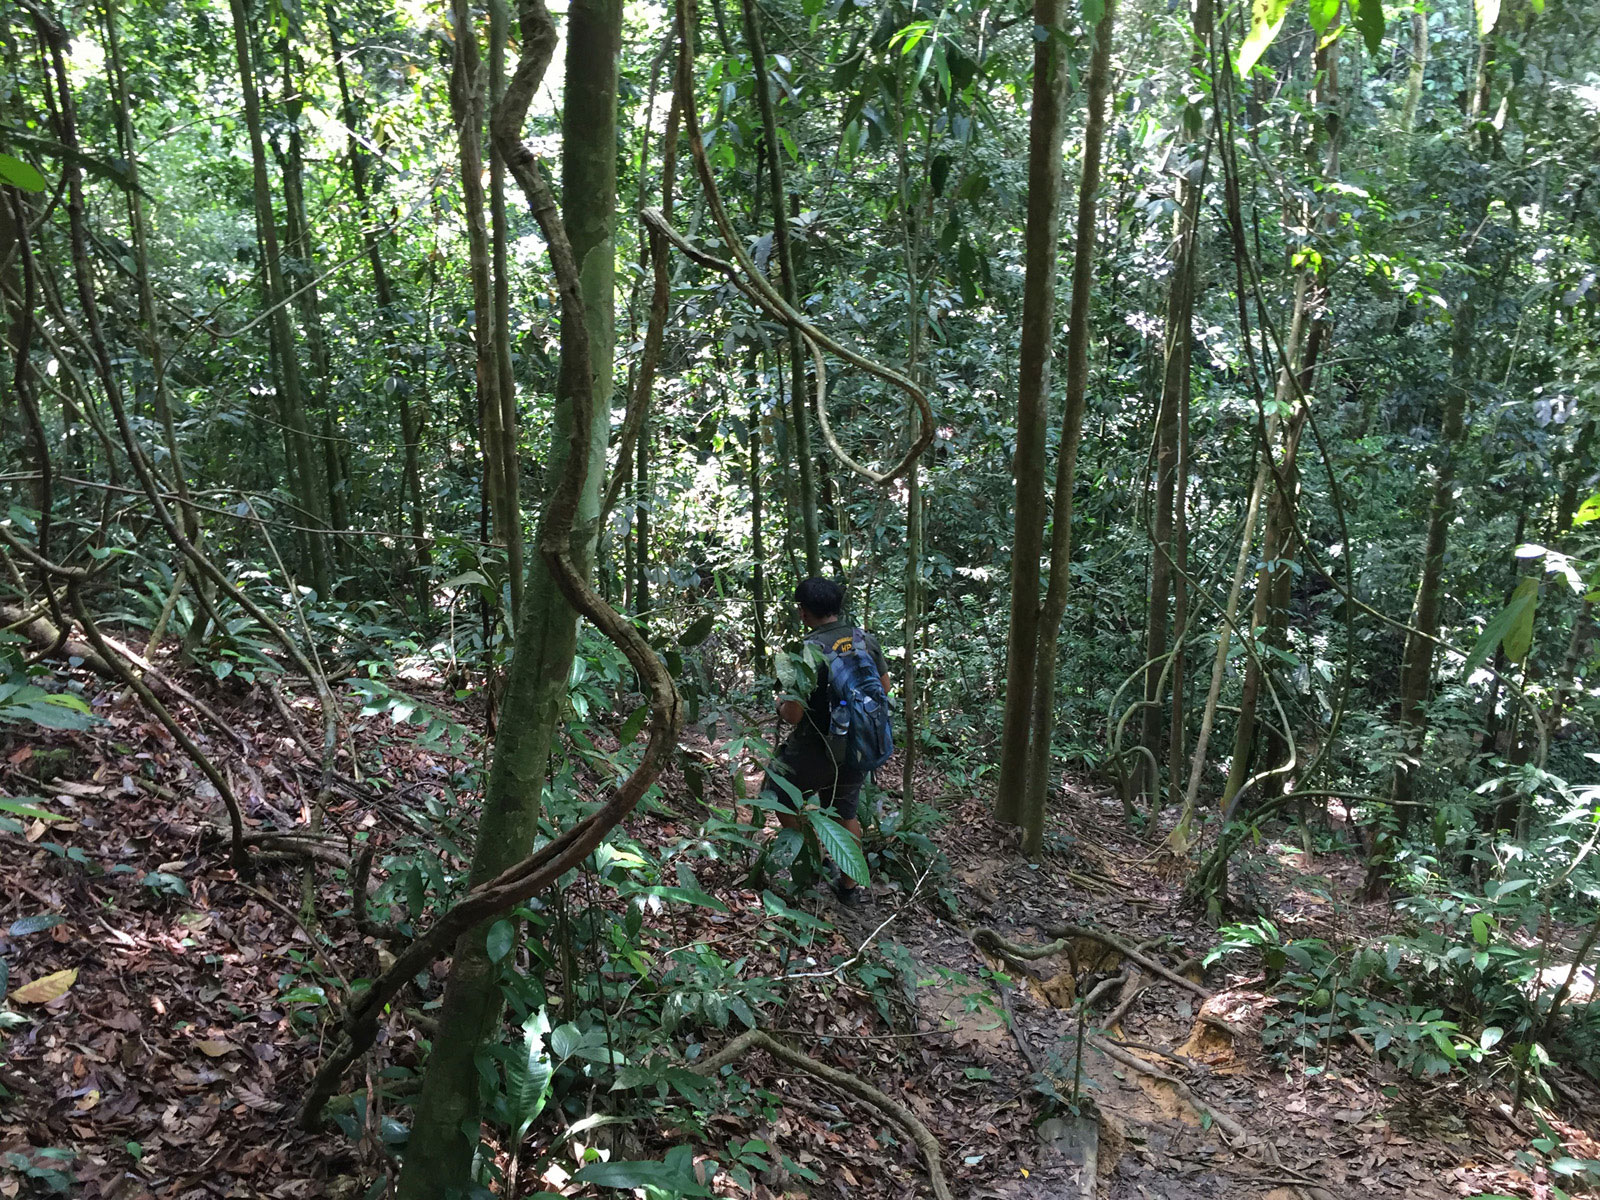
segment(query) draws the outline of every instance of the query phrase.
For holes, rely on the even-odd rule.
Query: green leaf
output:
[[[679,645],[685,648],[692,648],[704,642],[714,627],[714,615],[710,613],[705,613],[690,625],[678,638]]]
[[[836,820],[824,812],[813,810],[807,813],[812,827],[828,856],[859,885],[865,885],[869,878],[868,866],[859,843],[853,834]]]
[[[1488,625],[1464,664],[1464,671],[1470,674],[1487,660],[1497,647],[1501,646],[1511,634],[1512,629],[1526,617],[1528,633],[1531,641],[1532,611],[1537,599],[1538,580],[1534,577],[1527,577],[1520,582],[1509,603]],[[1510,657],[1510,647],[1506,646],[1506,653]]]
[[[1237,62],[1237,69],[1241,78],[1246,77],[1264,52],[1276,37],[1281,29],[1288,9],[1288,0],[1252,0],[1250,30],[1240,47]]]
[[[1513,600],[1521,598],[1524,602],[1518,611],[1516,618],[1508,630],[1502,645],[1508,660],[1518,664],[1525,660],[1531,648],[1535,616],[1538,600],[1539,580],[1535,577],[1528,577],[1519,582]]]
[[[577,1025],[569,1022],[557,1027],[550,1036],[550,1051],[558,1061],[564,1061],[573,1055],[584,1043],[584,1035]]]
[[[1500,14],[1501,0],[1474,0],[1474,6],[1476,10],[1479,37],[1487,37],[1496,25]]]
[[[631,713],[619,729],[618,736],[620,744],[624,746],[631,744],[638,735],[649,717],[649,705],[641,705]]]
[[[17,815],[47,822],[66,820],[66,816],[49,812],[43,809],[35,807],[20,800],[0,798],[0,811],[10,812]],[[33,796],[25,799],[34,799]]]
[[[1320,37],[1337,18],[1342,0],[1308,0],[1309,18],[1312,27]]]
[[[0,153],[0,180],[25,191],[40,192],[46,190],[47,182],[43,175],[29,164],[5,153]]]
[[[1482,1032],[1479,1039],[1480,1049],[1486,1052],[1490,1050],[1504,1038],[1504,1029],[1498,1026],[1488,1026]]]
[[[692,1168],[655,1161],[636,1161],[618,1160],[591,1164],[578,1171],[573,1177],[574,1181],[613,1189],[631,1189],[643,1187],[654,1187],[676,1196],[706,1197],[712,1194],[694,1175]]]
[[[530,1016],[523,1024],[523,1040],[521,1046],[513,1048],[513,1054],[507,1061],[507,1091],[511,1112],[517,1123],[516,1135],[519,1142],[545,1106],[551,1093],[554,1069],[545,1047],[545,1036],[550,1030],[545,1012],[541,1009]]]
[[[1082,12],[1085,25],[1091,28],[1098,26],[1105,12],[1105,0],[1082,0]]]
[[[1370,54],[1377,54],[1381,47],[1386,23],[1386,19],[1381,0],[1352,0],[1357,26],[1361,31],[1366,48]]]
[[[41,932],[66,923],[67,919],[63,914],[50,912],[31,915],[19,919],[10,925],[8,932],[10,937],[19,937]]]
[[[508,919],[500,919],[491,926],[486,938],[486,948],[490,960],[497,963],[503,960],[510,954],[515,942],[516,926],[514,922]]]

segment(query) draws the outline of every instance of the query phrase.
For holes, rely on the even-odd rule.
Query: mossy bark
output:
[[[568,13],[563,151],[563,217],[578,264],[588,329],[589,361],[578,361],[564,331],[552,451],[551,477],[560,476],[566,459],[575,374],[588,371],[593,384],[587,470],[572,534],[572,554],[581,572],[592,572],[612,391],[615,195],[615,116],[621,20],[621,0],[574,0]],[[541,556],[531,556],[516,643],[470,877],[472,886],[490,879],[527,856],[534,843],[551,748],[576,642],[577,620]],[[436,1200],[468,1185],[481,1111],[476,1058],[481,1046],[498,1041],[502,1010],[498,966],[487,960],[485,922],[458,939],[436,1042],[427,1069],[398,1195],[407,1200]]]

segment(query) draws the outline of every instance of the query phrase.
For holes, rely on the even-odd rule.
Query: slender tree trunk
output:
[[[278,160],[285,198],[285,246],[291,266],[285,281],[293,294],[311,369],[310,394],[313,410],[320,414],[323,479],[326,492],[326,510],[334,533],[331,558],[341,572],[349,568],[349,540],[338,535],[349,528],[348,485],[338,439],[339,424],[333,411],[331,363],[320,313],[315,266],[315,249],[309,227],[304,195],[304,155],[300,121],[304,105],[303,94],[295,78],[298,66],[290,37],[283,38],[280,47],[284,76],[284,115],[288,129],[285,147]]]
[[[477,33],[467,0],[451,0],[455,33],[450,92],[452,115],[457,127],[474,313],[474,335],[479,425],[483,457],[484,489],[495,541],[506,548],[513,623],[519,619],[523,586],[521,524],[515,521],[509,492],[507,440],[511,437],[503,422],[506,409],[501,393],[501,365],[496,336],[495,293],[493,252],[485,212],[482,151],[483,109],[483,73]]]
[[[763,435],[760,400],[756,399],[750,406],[748,427],[749,449],[749,475],[751,507],[752,599],[754,611],[754,669],[757,676],[768,669],[767,609],[763,515],[762,439]],[[753,388],[752,395],[759,395]]]
[[[507,247],[510,236],[505,199],[505,166],[498,147],[491,138],[490,194],[493,284],[493,332],[496,390],[500,407],[499,422],[502,490],[508,551],[508,574],[512,582],[513,614],[520,612],[520,581],[524,576],[516,378],[513,371],[510,326],[510,284]],[[510,19],[506,0],[490,0],[490,61],[489,78],[491,110],[500,104],[505,89],[506,47]]]
[[[1175,659],[1180,647],[1173,646],[1174,661],[1168,665],[1168,608],[1174,585],[1174,559],[1179,521],[1179,483],[1182,472],[1181,427],[1187,424],[1191,330],[1194,293],[1194,258],[1201,183],[1197,178],[1180,183],[1176,257],[1169,287],[1161,397],[1157,417],[1156,483],[1152,535],[1153,544],[1146,635],[1146,671],[1141,743],[1150,751],[1150,758],[1140,757],[1134,776],[1159,809],[1160,781],[1152,776],[1151,763],[1161,760],[1163,724],[1172,724],[1173,714],[1162,712],[1160,692],[1163,678],[1171,681],[1176,719],[1181,720],[1181,672]]]
[[[763,125],[765,150],[769,169],[767,175],[774,229],[773,242],[781,273],[781,293],[789,307],[800,309],[799,287],[795,274],[782,161],[783,152],[773,107],[768,62],[755,0],[742,0],[747,42],[758,75],[756,93]],[[788,328],[790,379],[789,413],[798,465],[801,519],[807,575],[814,576],[822,573],[815,459],[811,453],[805,358],[798,328],[790,324]]]
[[[427,406],[414,413],[411,402],[412,380],[399,371],[400,357],[393,334],[399,317],[384,254],[384,241],[371,225],[369,163],[355,133],[361,117],[351,89],[334,6],[328,3],[324,8],[334,68],[341,101],[341,117],[347,130],[346,151],[352,189],[364,225],[363,242],[372,275],[385,346],[384,355],[389,373],[384,388],[393,380],[393,391],[398,405],[402,438],[404,491],[409,502],[411,545],[408,557],[416,572],[412,588],[420,610],[427,607],[429,593],[425,574],[432,560],[426,538],[427,522],[421,483],[420,444]],[[424,360],[416,367],[425,394],[428,367],[426,346],[430,336],[435,269],[431,261],[428,266],[429,290],[423,325]]]
[[[1429,52],[1428,18],[1426,13],[1419,5],[1410,16],[1412,47],[1406,94],[1401,117],[1401,131],[1408,136],[1414,132],[1422,94]]]
[[[1103,13],[1096,27],[1087,80],[1087,116],[1082,148],[1083,160],[1074,241],[1074,258],[1069,318],[1064,411],[1057,462],[1050,550],[1050,575],[1039,621],[1026,792],[1023,807],[1023,852],[1035,860],[1041,852],[1054,729],[1055,674],[1058,636],[1070,589],[1071,530],[1075,473],[1087,391],[1091,297],[1095,257],[1097,197],[1101,171],[1106,109],[1110,91],[1110,67],[1116,0],[1104,0]]]
[[[1452,351],[1452,379],[1441,424],[1441,442],[1432,491],[1421,573],[1410,623],[1414,632],[1408,632],[1402,657],[1399,695],[1400,723],[1406,737],[1403,752],[1395,767],[1391,795],[1402,831],[1408,826],[1415,795],[1414,760],[1420,755],[1427,724],[1425,707],[1431,679],[1443,592],[1444,559],[1449,525],[1454,513],[1455,455],[1463,435],[1467,392],[1471,384],[1472,344],[1477,320],[1471,285],[1456,314]]]
[[[609,433],[613,366],[614,247],[616,187],[616,112],[622,0],[572,0],[566,32],[566,102],[563,108],[562,189],[563,217],[580,274],[590,352],[588,361],[577,361],[571,331],[564,330],[553,439],[551,477],[558,477],[569,445],[574,387],[586,371],[594,385],[585,484],[573,523],[573,556],[581,572],[591,573]],[[576,643],[577,621],[540,554],[531,557],[526,591],[469,882],[488,880],[529,853],[538,831],[541,795]],[[441,1017],[441,1032],[429,1061],[399,1189],[402,1200],[433,1200],[468,1186],[480,1113],[476,1056],[479,1045],[498,1040],[501,1017],[499,966],[487,960],[485,926],[478,926],[458,941]]]
[[[1022,824],[1028,783],[1030,727],[1039,642],[1041,562],[1044,550],[1047,417],[1055,310],[1065,91],[1068,67],[1062,40],[1057,37],[1064,20],[1062,0],[1034,0],[1034,25],[1050,35],[1034,41],[1033,97],[1030,115],[1024,292],[1020,339],[1016,443],[1012,465],[1015,484],[1005,699],[994,817],[1005,824]]]
[[[270,310],[269,327],[279,383],[279,414],[284,430],[291,488],[298,502],[319,530],[303,536],[308,561],[303,564],[318,595],[328,597],[330,577],[326,540],[320,529],[326,526],[326,514],[307,423],[300,370],[299,349],[290,318],[275,218],[271,199],[251,31],[244,0],[231,0],[236,59],[242,90],[252,162],[253,194],[257,233],[263,256],[264,297]]]
[[[1454,515],[1455,457],[1464,435],[1467,398],[1472,386],[1479,282],[1471,277],[1462,286],[1461,300],[1455,311],[1451,351],[1451,379],[1443,410],[1422,567],[1410,624],[1402,656],[1399,695],[1399,718],[1405,741],[1393,775],[1391,798],[1402,833],[1408,828],[1415,800],[1415,766],[1426,736],[1426,704],[1431,680],[1443,592],[1443,572],[1449,525]],[[1467,137],[1472,153],[1482,156],[1489,140],[1484,128],[1493,65],[1489,39],[1480,37],[1474,86],[1469,106]],[[1477,232],[1488,213],[1488,193],[1481,184],[1474,192],[1464,227],[1471,239],[1466,254],[1469,265],[1482,263]],[[1379,873],[1387,849],[1380,846],[1369,868],[1367,891],[1374,894],[1381,884]]]

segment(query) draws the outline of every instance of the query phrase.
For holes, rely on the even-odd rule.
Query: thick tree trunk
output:
[[[1054,495],[1049,579],[1039,621],[1026,789],[1023,804],[1023,852],[1033,859],[1041,852],[1054,729],[1055,674],[1058,636],[1070,589],[1071,532],[1076,464],[1087,392],[1091,297],[1095,257],[1097,197],[1101,171],[1106,109],[1110,91],[1110,66],[1116,0],[1104,0],[1103,15],[1096,26],[1088,74],[1086,123],[1082,147],[1083,161],[1076,220],[1063,418],[1058,453]]]
[[[743,0],[744,23],[750,51],[757,73],[756,93],[763,126],[765,151],[769,168],[767,175],[773,223],[773,243],[781,273],[781,293],[787,305],[798,311],[801,307],[789,229],[789,217],[782,161],[783,154],[771,96],[772,86],[758,11],[753,0]],[[815,576],[822,573],[815,457],[811,454],[806,361],[798,327],[788,325],[790,380],[789,413],[798,465],[801,519],[807,575]]]
[[[572,554],[581,573],[591,572],[609,429],[612,385],[617,76],[621,37],[621,0],[572,0],[566,34],[566,102],[563,109],[563,216],[580,273],[590,353],[586,362],[577,360],[572,331],[564,328],[552,455],[552,477],[558,477],[566,459],[576,377],[585,372],[593,383],[585,483],[572,524]],[[533,557],[469,882],[488,880],[529,853],[537,833],[542,789],[576,642],[577,621],[541,554]],[[499,1039],[501,1012],[498,966],[487,959],[484,924],[460,936],[446,993],[439,1036],[428,1065],[398,1194],[406,1200],[432,1200],[468,1185],[480,1114],[475,1056],[479,1045]],[[545,521],[562,498],[555,493]]]
[[[1401,116],[1401,129],[1406,136],[1414,132],[1421,99],[1429,52],[1428,18],[1426,12],[1419,7],[1412,12],[1410,19],[1412,46],[1406,93]]]
[[[1034,0],[1034,25],[1051,35],[1034,42],[1034,86],[1029,128],[1028,201],[1025,237],[1025,277],[1020,342],[1016,443],[1012,465],[1015,482],[1006,687],[995,809],[996,820],[1012,825],[1022,824],[1029,763],[1028,750],[1038,646],[1041,568],[1044,546],[1047,418],[1055,310],[1065,91],[1067,65],[1062,42],[1055,35],[1064,21],[1062,0]]]

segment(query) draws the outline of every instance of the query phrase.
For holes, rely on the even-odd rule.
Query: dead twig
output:
[[[931,1188],[937,1200],[954,1200],[943,1171],[941,1147],[931,1131],[907,1108],[871,1084],[847,1071],[824,1064],[758,1030],[750,1030],[736,1038],[720,1051],[692,1067],[696,1074],[711,1076],[753,1049],[763,1050],[782,1064],[805,1072],[848,1093],[876,1108],[902,1127],[914,1140],[926,1163]]]

